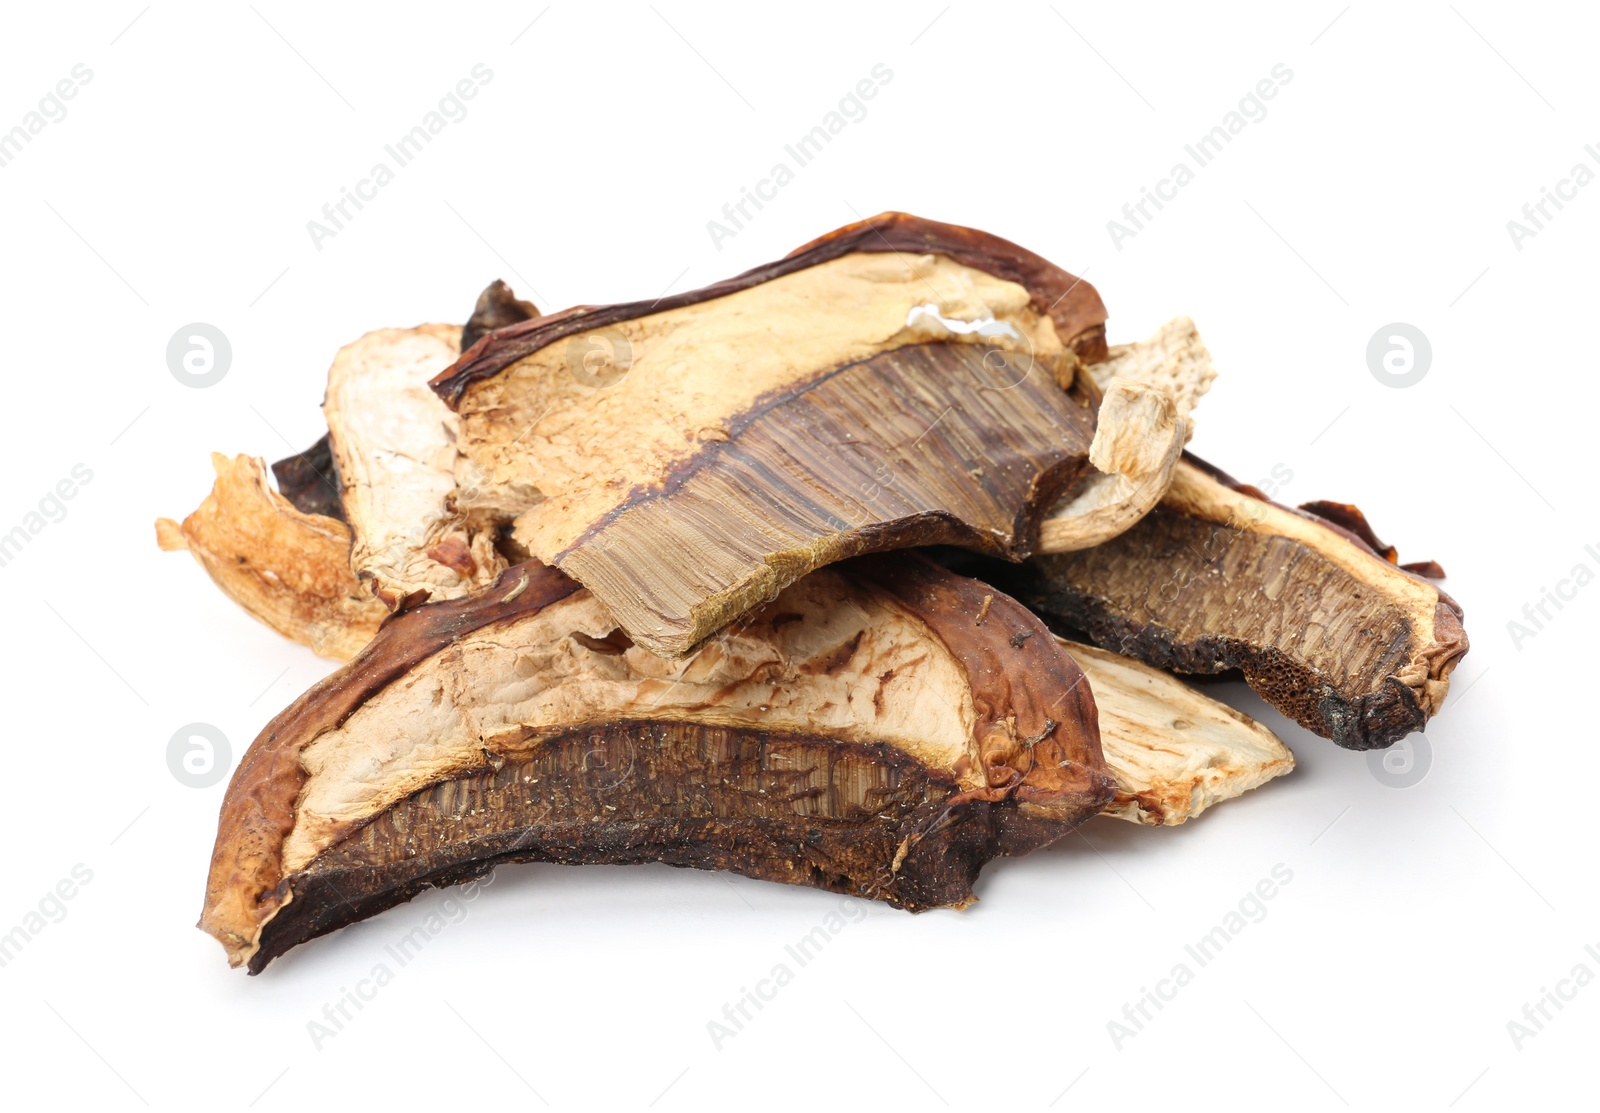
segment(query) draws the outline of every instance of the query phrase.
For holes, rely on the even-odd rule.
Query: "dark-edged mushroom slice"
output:
[[[983,573],[1065,631],[1085,631],[1096,644],[1179,673],[1209,674],[1235,669],[1269,703],[1301,725],[1352,750],[1384,747],[1421,728],[1443,703],[1451,672],[1469,647],[1459,606],[1438,588],[1382,558],[1353,534],[1316,516],[1277,505],[1193,458],[1185,457],[1159,507],[1126,532],[1092,549],[1032,559],[1020,568],[990,564]]]
[[[516,519],[511,538],[531,556],[559,567],[600,596],[635,643],[668,657],[682,653],[813,568],[864,552],[944,541],[1015,559],[1033,548],[1039,519],[1084,471],[1095,428],[1095,390],[1078,377],[1079,360],[1104,357],[1103,308],[1092,287],[1018,246],[981,232],[888,213],[840,230],[780,261],[702,290],[639,303],[569,309],[485,335],[433,384],[461,418],[456,507]]]
[[[974,879],[986,861],[1046,844],[1100,810],[1115,791],[1100,754],[1093,697],[1078,668],[1036,617],[1013,601],[912,554],[891,554],[816,572],[678,662],[635,647],[596,597],[556,570],[532,562],[507,569],[490,589],[459,600],[417,606],[388,620],[365,651],[270,722],[237,767],[223,804],[201,925],[253,972],[300,942],[404,901],[426,887],[466,880],[504,862],[622,863],[665,862],[850,893],[913,910],[970,904]]]

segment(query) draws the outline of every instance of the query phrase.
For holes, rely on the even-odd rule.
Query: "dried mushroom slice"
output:
[[[304,451],[273,463],[272,468],[280,493],[301,511],[345,520],[336,466],[328,433]],[[509,286],[497,278],[479,294],[470,318],[460,333],[459,347],[465,349],[491,330],[539,316],[538,309],[532,302],[518,299]]]
[[[1168,322],[1146,340],[1131,344],[1110,346],[1104,360],[1087,364],[1086,369],[1091,379],[1103,390],[1109,388],[1112,380],[1120,378],[1162,391],[1173,399],[1186,423],[1187,433],[1192,438],[1194,422],[1191,416],[1199,401],[1209,390],[1217,375],[1209,353],[1190,317],[1179,317]]]
[[[1174,399],[1162,390],[1117,377],[1111,381],[1100,403],[1089,459],[1094,470],[1040,522],[1038,553],[1065,553],[1091,547],[1119,535],[1150,511],[1166,492],[1185,443],[1187,425]]]
[[[971,230],[889,213],[838,231],[781,261],[711,287],[646,303],[572,309],[497,330],[478,342],[433,385],[461,416],[456,506],[515,521],[511,537],[521,550],[568,573],[602,598],[633,641],[663,655],[680,654],[812,569],[859,553],[942,541],[1016,559],[1033,548],[1038,519],[1084,470],[1095,427],[1093,386],[1077,380],[1079,360],[1104,356],[1104,310],[1091,287],[1014,244]]]
[[[1086,374],[1103,395],[1090,456],[1092,471],[1041,521],[1038,553],[1070,552],[1089,547],[1118,535],[1150,511],[1164,494],[1193,428],[1192,411],[1217,376],[1209,355],[1191,319],[1184,317],[1170,321],[1144,342],[1111,347],[1105,360],[1085,366]]]
[[[459,512],[452,504],[458,419],[428,387],[428,380],[458,357],[459,326],[425,325],[414,328],[377,330],[342,348],[330,369],[324,406],[345,514],[353,533],[350,566],[392,610],[431,598],[455,598],[492,582],[507,563],[496,549],[498,523],[483,514]]]
[[[1075,664],[1034,616],[1015,602],[910,554],[892,554],[815,572],[681,662],[662,659],[632,644],[595,596],[556,570],[533,562],[509,568],[485,593],[417,607],[389,619],[369,648],[270,722],[241,761],[224,800],[201,925],[254,973],[292,946],[408,899],[425,888],[467,880],[505,862],[615,863],[664,862],[855,894],[913,910],[968,905],[982,864],[1047,843],[1098,811],[1114,793],[1100,754],[1093,697]]]
[[[264,461],[243,455],[233,458],[213,453],[216,484],[198,508],[180,524],[165,518],[156,522],[158,544],[168,551],[187,550],[227,596],[264,624],[326,657],[347,660],[371,640],[387,611],[358,582],[349,569],[350,532],[342,522],[328,517],[303,513],[269,488]]]
[[[1094,643],[1179,673],[1210,674],[1237,668],[1264,699],[1299,724],[1352,750],[1384,747],[1422,727],[1444,702],[1450,673],[1468,649],[1460,607],[1446,594],[1374,553],[1354,535],[1311,515],[1274,504],[1195,460],[1185,458],[1160,506],[1120,537],[1081,552],[1035,558],[1020,570],[994,566],[987,574],[1062,629],[1086,631]]]
[[[1206,696],[1167,673],[1098,647],[1062,640],[1089,681],[1099,713],[1099,729],[1104,758],[1116,784],[1116,795],[1100,814],[1151,826],[1179,825],[1217,804],[1292,771],[1295,757],[1274,733],[1243,713]]]

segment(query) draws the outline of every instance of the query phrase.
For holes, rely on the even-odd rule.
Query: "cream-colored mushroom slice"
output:
[[[331,367],[324,407],[346,515],[353,534],[350,566],[391,609],[421,599],[453,599],[493,581],[507,563],[494,547],[498,524],[484,514],[456,510],[453,500],[459,419],[428,386],[428,381],[459,357],[460,326],[435,324],[374,331],[341,349]]]
[[[1092,547],[1119,535],[1150,512],[1169,488],[1179,458],[1193,431],[1192,411],[1217,376],[1208,353],[1191,319],[1182,316],[1167,323],[1144,342],[1110,347],[1107,360],[1086,365],[1083,371],[1103,394],[1090,460],[1093,469],[1041,522],[1038,552],[1046,554],[1072,552]]]
[[[1133,660],[1102,649],[1058,638],[1088,679],[1098,709],[1102,751],[1116,784],[1116,795],[1100,814],[1151,826],[1170,826],[1183,823],[1215,805],[1292,771],[1295,757],[1273,732],[1242,713],[1204,695],[1170,675]]]
[[[1091,378],[1102,390],[1108,389],[1113,380],[1119,378],[1162,390],[1174,400],[1187,425],[1186,442],[1193,436],[1194,422],[1191,416],[1199,401],[1209,390],[1217,375],[1210,356],[1192,320],[1185,316],[1168,321],[1146,340],[1131,344],[1110,346],[1107,359],[1085,366]]]
[[[1045,554],[1071,552],[1100,544],[1133,526],[1158,503],[1171,483],[1173,470],[1182,454],[1187,425],[1176,400],[1162,389],[1119,378],[1111,380],[1100,405],[1096,431],[1088,456],[1094,471],[1041,522],[1038,552]]]

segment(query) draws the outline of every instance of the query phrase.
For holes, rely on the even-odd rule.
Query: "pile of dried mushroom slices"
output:
[[[1107,346],[1104,305],[1094,288],[1021,247],[982,232],[891,212],[836,231],[773,263],[689,294],[542,315],[498,281],[481,294],[469,323],[371,331],[335,356],[324,402],[329,436],[272,469],[253,457],[214,455],[215,487],[191,516],[156,523],[161,546],[189,551],[225,593],[271,628],[344,665],[272,719],[241,760],[224,799],[200,925],[254,974],[294,945],[504,862],[663,862],[827,889],[915,910],[969,905],[983,864],[1050,843],[1097,813],[1153,826],[1177,824],[1292,769],[1294,757],[1271,731],[1172,675],[1237,673],[1287,718],[1350,749],[1386,746],[1428,722],[1467,646],[1459,606],[1429,582],[1437,565],[1400,566],[1354,507],[1330,502],[1287,509],[1185,452],[1196,406],[1216,374],[1192,322],[1178,318],[1141,343]]]

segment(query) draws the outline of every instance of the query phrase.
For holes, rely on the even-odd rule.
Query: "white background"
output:
[[[0,174],[0,295],[9,346],[0,533],[81,462],[94,478],[1,574],[8,609],[4,932],[81,862],[94,877],[0,974],[0,1072],[9,1105],[218,1110],[504,1102],[519,1107],[929,1106],[1502,1108],[1590,1092],[1600,989],[1588,986],[1518,1051],[1506,1024],[1581,961],[1600,975],[1592,801],[1599,768],[1590,705],[1600,587],[1590,586],[1518,649],[1506,624],[1600,545],[1593,490],[1595,244],[1600,184],[1588,186],[1518,251],[1505,226],[1600,141],[1590,13],[1536,4],[1179,6],[803,5],[513,7],[130,3],[9,6],[1,26],[0,131],[13,126],[79,62],[94,78]],[[719,1051],[706,1026],[840,903],[834,895],[666,868],[510,867],[336,1036],[316,1048],[306,1026],[444,898],[437,893],[294,952],[257,979],[228,969],[218,945],[194,929],[222,788],[186,789],[167,772],[166,744],[184,723],[215,723],[239,754],[270,716],[332,667],[235,609],[186,556],[156,551],[152,520],[188,513],[210,487],[210,450],[278,458],[318,437],[323,376],[335,348],[373,327],[462,320],[483,284],[499,276],[546,309],[686,290],[768,260],[837,225],[889,208],[983,228],[1025,244],[1099,287],[1118,343],[1192,314],[1222,373],[1200,411],[1195,450],[1248,482],[1288,468],[1281,501],[1356,500],[1404,558],[1441,560],[1475,643],[1429,736],[1433,765],[1415,788],[1386,787],[1356,755],[1289,725],[1237,686],[1222,691],[1279,731],[1301,759],[1295,774],[1175,830],[1097,821],[1052,849],[987,869],[973,910],[912,916],[873,906]],[[456,122],[320,252],[306,225],[480,61],[494,77]],[[894,76],[853,124],[719,252],[705,226],[881,61]],[[1120,251],[1105,227],[1281,62],[1294,76],[1255,122]],[[1294,879],[1140,1034],[1116,1047],[1106,1027],[1280,862]],[[1393,390],[1368,373],[1367,340],[1395,320],[1427,332],[1434,364],[1420,385]],[[168,373],[168,337],[195,320],[222,328],[234,352],[224,381],[197,391]]]

